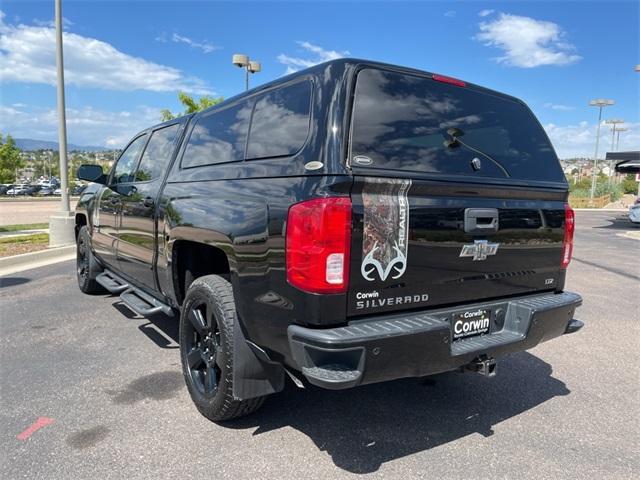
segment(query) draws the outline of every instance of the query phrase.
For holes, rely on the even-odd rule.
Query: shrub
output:
[[[635,175],[629,173],[623,180],[620,185],[622,190],[624,194],[637,194],[638,190],[638,182],[635,181]]]

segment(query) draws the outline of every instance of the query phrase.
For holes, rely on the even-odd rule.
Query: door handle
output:
[[[145,197],[145,198],[143,201],[143,205],[146,207],[153,207],[154,203],[155,203],[153,198],[151,197]]]
[[[499,218],[498,209],[484,208],[470,208],[465,209],[464,218],[464,230],[466,233],[485,234],[498,232],[499,226]]]

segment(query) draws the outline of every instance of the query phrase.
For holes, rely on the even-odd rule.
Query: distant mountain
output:
[[[52,141],[39,140],[19,138],[14,138],[16,146],[22,150],[34,150],[47,149],[58,150],[58,142]],[[89,151],[93,152],[110,150],[108,148],[99,146],[81,146],[69,143],[67,145],[68,151],[78,150],[83,151]]]

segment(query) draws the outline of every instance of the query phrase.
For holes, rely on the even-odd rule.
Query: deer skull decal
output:
[[[370,276],[376,270],[382,282],[386,280],[392,270],[395,270],[395,275],[392,275],[391,279],[396,279],[402,276],[406,269],[406,258],[403,252],[399,248],[396,243],[393,248],[397,254],[384,269],[382,263],[374,258],[374,253],[378,250],[377,243],[374,247],[364,258],[361,267],[362,276],[369,281],[373,281],[376,280]]]
[[[408,204],[407,193],[411,184],[411,180],[393,179],[367,178],[362,193],[364,211],[363,234],[363,258],[361,266],[361,274],[366,281],[385,281],[389,278],[398,279],[404,274],[407,267],[407,259],[409,208]]]

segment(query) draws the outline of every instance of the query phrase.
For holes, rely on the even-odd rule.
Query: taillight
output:
[[[460,87],[464,87],[467,85],[464,81],[450,77],[437,74],[433,74],[432,77],[433,80],[458,86]]]
[[[575,215],[573,209],[567,204],[565,204],[565,214],[564,233],[562,255],[561,268],[566,269],[571,261],[573,249],[573,239],[575,227]]]
[[[310,200],[293,205],[289,210],[286,228],[286,270],[288,282],[295,287],[311,293],[343,293],[347,291],[348,283],[351,234],[351,213],[352,205],[349,197],[330,197]]]

